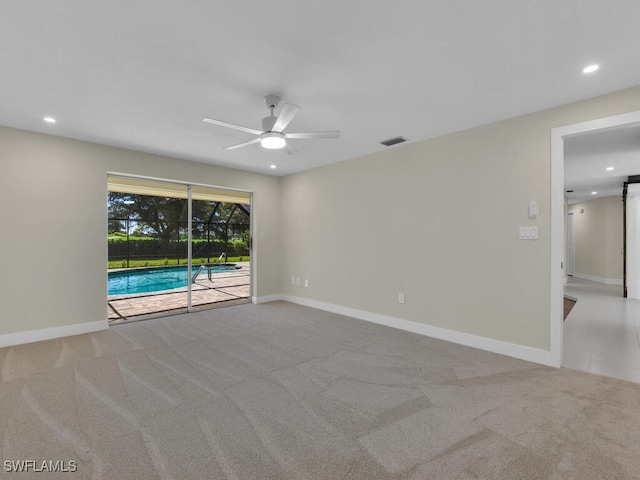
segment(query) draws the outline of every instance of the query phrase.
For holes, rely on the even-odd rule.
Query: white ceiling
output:
[[[429,0],[368,1],[360,0],[287,1],[143,0],[134,2],[95,0],[2,0],[0,19],[0,124],[8,126],[281,176],[385,149],[378,142],[400,134],[414,141],[614,91],[640,84],[639,28],[640,4],[637,0],[495,0],[473,1]],[[291,140],[301,152],[291,157],[282,151],[267,151],[256,145],[229,152],[222,147],[253,138],[248,134],[200,122],[206,116],[256,128],[267,111],[261,99],[272,92],[303,108],[289,127],[289,131],[342,130],[339,140]],[[593,62],[601,63],[601,71],[585,77],[580,69]],[[51,126],[41,121],[48,114],[59,121]]]
[[[622,195],[623,184],[630,175],[640,175],[640,125],[630,125],[621,127],[613,128],[566,138],[564,144],[564,176],[565,191],[571,190],[566,194],[569,204],[607,196]],[[613,167],[612,171],[607,171],[607,167]]]

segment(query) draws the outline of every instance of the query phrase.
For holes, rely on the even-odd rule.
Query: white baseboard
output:
[[[616,285],[623,286],[623,279],[614,279],[596,276],[585,274],[574,272],[573,276],[577,278],[583,279],[600,283],[611,285]]]
[[[108,322],[105,318],[104,320],[47,328],[43,329],[19,332],[0,335],[0,348],[5,347],[18,345],[64,337],[108,329]]]
[[[252,303],[254,304],[258,304],[271,302],[281,300],[283,300],[283,296],[280,294],[275,294],[273,295],[269,295],[257,297],[256,296],[252,297]]]
[[[259,299],[275,297],[268,301],[282,300],[375,323],[406,331],[463,345],[536,363],[549,366],[557,366],[553,360],[550,351],[543,350],[479,336],[388,316],[319,301],[306,298],[288,295],[274,295],[267,297],[261,297]],[[264,303],[260,301],[255,303]]]

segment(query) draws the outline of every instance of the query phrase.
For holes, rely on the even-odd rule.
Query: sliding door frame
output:
[[[207,184],[196,182],[192,182],[126,173],[109,171],[107,174],[107,180],[112,177],[165,183],[171,185],[187,186],[187,215],[188,219],[187,223],[188,235],[187,258],[187,270],[188,278],[192,277],[192,232],[193,222],[192,213],[193,187],[199,187],[225,191],[242,193],[248,195],[251,214],[249,220],[249,256],[250,260],[249,271],[249,292],[248,303],[253,302],[255,258],[253,244],[253,234],[255,222],[254,207],[254,197],[253,192],[247,190]],[[192,299],[192,285],[188,280],[187,287],[187,313],[193,312]]]

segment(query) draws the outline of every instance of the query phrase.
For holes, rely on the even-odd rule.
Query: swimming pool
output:
[[[108,273],[108,295],[122,295],[154,292],[184,287],[188,284],[188,275],[187,266],[176,266],[174,267],[161,267],[120,271]],[[215,274],[220,272],[232,271],[238,268],[235,264],[213,265],[210,270]],[[191,268],[194,275],[200,265],[195,265]]]

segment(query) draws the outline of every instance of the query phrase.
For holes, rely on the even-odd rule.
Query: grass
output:
[[[128,239],[131,241],[146,241],[159,240],[159,237],[143,236],[129,235]],[[109,241],[119,241],[126,242],[127,240],[126,235],[120,234],[108,234],[107,239]],[[206,243],[208,239],[204,238],[194,238],[192,243]],[[187,237],[178,239],[182,242],[187,242]]]
[[[143,267],[169,266],[182,265],[187,265],[187,259],[182,257],[179,261],[176,259],[164,259],[142,260],[132,260],[128,263],[130,268]],[[114,260],[108,262],[108,269],[126,268],[126,259],[123,264],[123,260]],[[250,256],[243,256],[241,257],[228,257],[227,261],[230,262],[250,261]],[[207,258],[193,258],[193,265],[198,265],[201,263],[207,263]],[[218,263],[218,258],[211,258],[211,263]]]
[[[127,239],[126,235],[109,234],[107,238],[109,242],[110,241],[127,241]],[[157,238],[144,236],[140,236],[130,235],[129,238],[130,241],[139,240],[157,240]]]

